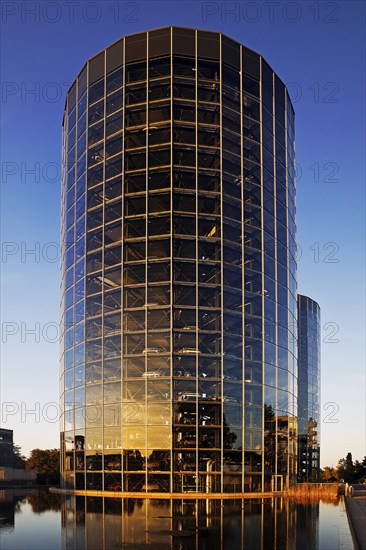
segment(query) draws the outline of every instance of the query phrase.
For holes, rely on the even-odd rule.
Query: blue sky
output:
[[[364,244],[365,58],[364,39],[365,11],[364,2],[192,2],[10,2],[2,1],[1,6],[2,32],[1,75],[2,79],[1,116],[1,238],[2,242],[1,275],[1,317],[2,339],[1,374],[2,426],[14,429],[16,441],[26,454],[33,448],[58,446],[58,424],[54,421],[58,396],[58,347],[57,340],[59,268],[57,261],[59,234],[59,170],[61,154],[61,125],[66,90],[87,59],[123,35],[171,24],[221,31],[262,54],[289,87],[296,113],[296,142],[298,173],[297,211],[299,251],[298,279],[300,292],[318,301],[322,311],[322,465],[335,463],[349,451],[360,460],[365,454],[364,280]]]

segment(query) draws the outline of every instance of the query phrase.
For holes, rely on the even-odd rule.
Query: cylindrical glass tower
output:
[[[320,471],[320,362],[321,342],[320,333],[321,329],[320,320],[320,308],[318,303],[306,296],[298,295],[298,481],[303,482],[318,482]]]
[[[60,385],[63,413],[61,423],[62,474],[64,486],[69,489],[182,492],[239,492],[279,490],[296,477],[297,351],[296,306],[294,112],[285,86],[261,56],[219,33],[170,27],[124,37],[88,61],[67,94],[63,128],[62,233],[62,322],[64,329],[61,351]]]

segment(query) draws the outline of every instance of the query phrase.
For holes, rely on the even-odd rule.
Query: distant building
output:
[[[0,446],[6,445],[7,446],[12,446],[13,444],[13,430],[6,429],[2,428],[0,428]]]
[[[15,485],[25,485],[32,484],[36,481],[37,473],[32,470],[26,470],[20,467],[14,467],[14,458],[19,461],[19,459],[13,454],[13,430],[0,428],[0,486],[5,487]]]
[[[18,468],[4,467],[0,467],[0,486],[4,487],[14,485],[30,485],[35,483],[37,479],[37,472],[34,470],[29,470]]]
[[[315,482],[319,481],[320,461],[320,307],[316,302],[306,296],[298,295],[298,478],[299,482]]]

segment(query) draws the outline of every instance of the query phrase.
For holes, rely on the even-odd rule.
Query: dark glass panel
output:
[[[199,81],[197,93],[199,102],[218,103],[220,102],[220,85],[215,83],[209,82],[205,82]],[[187,95],[183,96],[193,100],[194,98]],[[176,97],[179,97],[178,92]]]
[[[199,309],[198,314],[198,322],[200,330],[209,331],[215,331],[217,332],[221,330],[221,316],[220,312],[216,311],[209,310]]]
[[[167,239],[161,240],[161,239],[148,240],[148,258],[152,259],[155,258],[165,258],[170,256],[170,241]]]
[[[214,287],[200,286],[198,289],[198,302],[199,306],[212,307],[220,308],[221,303],[221,296],[220,287]]]
[[[196,174],[194,170],[184,169],[175,167],[173,173],[173,187],[177,188],[188,189],[195,189],[196,185]]]
[[[146,187],[146,176],[145,172],[140,174],[136,173],[137,174],[126,174],[124,179],[125,185],[125,193],[135,193],[145,191]],[[126,211],[125,214],[126,216]]]
[[[105,292],[104,297],[104,313],[115,311],[119,309],[121,309],[121,290],[119,289],[115,291]]]
[[[123,58],[123,39],[120,40],[106,49],[106,65],[107,73],[109,73],[118,67],[122,66]],[[115,75],[120,69],[117,71],[112,72],[110,76]],[[122,81],[121,84],[122,86]]]
[[[174,317],[173,322],[174,328],[178,328],[186,330],[195,330],[196,326],[196,309],[182,309],[174,308]]]
[[[170,75],[170,71],[171,67],[170,62],[170,56],[168,57],[164,57],[156,59],[149,59],[149,76],[150,84],[154,83],[151,79],[159,78]],[[160,81],[154,85],[161,86]],[[149,95],[150,101],[152,99]],[[169,86],[167,86],[167,87],[169,91]],[[154,98],[157,99],[159,98]]]
[[[146,168],[146,151],[144,149],[137,151],[131,151],[125,155],[125,170],[128,171],[142,170]]]
[[[176,99],[182,99],[195,100],[195,86],[193,81],[188,81],[183,78],[175,76],[173,82],[173,97]],[[176,106],[174,112],[174,118],[181,119],[179,115],[178,107],[181,102],[175,101]],[[184,120],[195,121],[193,116],[190,118],[181,118]],[[194,106],[187,104],[186,108],[191,108],[193,114]]]
[[[146,253],[146,245],[145,240],[141,242],[126,243],[124,247],[124,262],[135,261],[144,260]]]
[[[154,148],[149,148],[149,153],[148,158],[149,168],[151,169],[169,165],[171,157],[170,154],[170,147],[158,147]]]
[[[142,214],[145,214],[146,210],[146,199],[143,195],[143,197],[130,197],[126,198],[124,202],[125,212],[124,211],[125,216],[134,216]]]
[[[109,95],[106,101],[106,116],[107,116],[122,108],[122,90],[119,90],[113,93],[114,94]]]
[[[243,69],[244,73],[249,75],[256,80],[260,80],[260,56],[256,53],[250,50],[244,46],[242,46]],[[245,74],[244,77],[245,79]]]
[[[149,124],[156,124],[160,122],[169,121],[171,117],[170,110],[170,102],[166,102],[160,103],[154,103],[149,106]]]
[[[148,223],[148,232],[149,236],[161,235],[165,235],[170,233],[170,219],[168,216],[166,217],[157,216],[159,217],[153,217],[155,218],[150,217]]]
[[[173,108],[173,119],[176,121],[192,122],[193,124],[195,121],[195,112],[194,105],[188,105],[178,104],[174,101]],[[212,116],[207,115],[208,120],[213,120]],[[218,119],[216,116],[216,125]]]
[[[240,45],[232,40],[225,36],[222,36],[222,60],[224,64],[228,64],[238,69],[240,68]]]
[[[114,222],[106,227],[104,231],[104,246],[109,245],[120,241],[121,239],[121,232],[122,226],[121,222]]]
[[[170,280],[170,263],[166,262],[149,262],[147,268],[147,272],[148,282],[161,282]]]
[[[104,262],[105,268],[121,263],[122,255],[122,249],[121,245],[113,247],[105,248],[104,253]]]
[[[196,292],[195,288],[189,285],[185,286],[181,285],[174,285],[174,304],[184,305],[188,306],[196,304]]]
[[[157,285],[156,286],[150,285],[147,289],[147,305],[150,306],[168,305],[170,302],[170,290],[169,286],[165,286]]]
[[[136,85],[131,85],[126,88],[125,98],[125,102],[126,106],[134,105],[137,104],[146,103],[147,99],[146,87],[139,84]]]
[[[138,130],[130,131],[126,131],[124,135],[125,135],[125,149],[134,149],[138,148],[145,147],[146,143],[146,130],[144,129],[140,129]]]
[[[205,80],[219,81],[220,71],[220,66],[219,62],[200,59],[198,59],[197,72],[197,78],[200,80],[204,79]]]
[[[102,99],[88,108],[88,124],[90,125],[95,123],[99,121],[103,118],[104,118],[104,99]]]
[[[148,47],[149,51],[149,57],[159,56],[165,54],[170,53],[171,31],[170,27],[167,29],[160,29],[151,31],[150,30],[148,34],[149,38],[149,43]]]
[[[145,125],[146,123],[146,108],[144,107],[136,107],[130,108],[126,110],[125,120],[125,124],[127,128],[136,126]]]
[[[118,200],[113,203],[108,203],[105,207],[104,219],[104,223],[107,224],[110,222],[117,220],[117,219],[122,217],[122,204],[121,200]]]
[[[90,92],[93,88],[92,84],[96,82],[104,75],[105,71],[105,51],[103,51],[89,61],[88,66],[89,64],[89,69],[88,73],[89,79],[89,103],[90,101]]]
[[[220,265],[215,265],[204,263],[199,263],[198,266],[199,271],[198,272],[198,279],[200,283],[205,283],[216,284],[220,283],[221,279]]]
[[[190,29],[177,28],[173,28],[173,50],[174,56],[173,65],[175,65],[177,59],[185,59],[183,58],[179,58],[175,55],[178,54],[189,55],[194,57],[195,53],[195,31]]]
[[[165,99],[170,97],[171,93],[170,80],[163,79],[165,80],[160,80],[156,82],[150,82],[149,86],[148,99],[150,103],[154,101]],[[166,63],[170,71],[170,62],[168,61]]]
[[[132,35],[125,37],[125,62],[128,63],[128,62],[146,58],[147,54],[147,33],[140,33]],[[126,77],[127,83],[128,81]]]
[[[197,35],[198,53],[198,57],[201,58],[220,59],[220,38],[218,34],[210,32],[199,30]]]
[[[133,284],[141,284],[145,283],[145,264],[133,264],[131,265],[127,265],[124,269],[124,284],[128,285]]]
[[[192,213],[196,211],[196,199],[195,195],[191,194],[184,193],[174,193],[173,200],[173,207],[175,211],[192,212]]]
[[[176,281],[191,282],[195,282],[196,278],[196,267],[194,263],[190,262],[182,262],[174,261],[173,266],[173,280]],[[178,245],[174,245],[174,250],[180,249],[175,247]],[[183,242],[178,240],[177,240],[178,243]],[[187,241],[182,241],[185,242]]]
[[[93,126],[92,131],[88,132],[88,142],[89,146],[93,144],[98,142],[104,138],[104,121],[102,120]]]

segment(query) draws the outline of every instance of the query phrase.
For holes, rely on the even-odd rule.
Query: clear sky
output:
[[[66,90],[87,59],[123,35],[166,25],[179,25],[223,32],[262,54],[289,87],[296,113],[296,142],[298,173],[297,213],[299,252],[298,279],[300,292],[318,301],[322,312],[322,392],[321,465],[334,465],[350,451],[360,460],[365,454],[364,280],[365,92],[365,4],[361,1],[322,2],[314,1],[174,2],[140,1],[16,2],[3,0],[0,6],[2,23],[1,92],[1,210],[1,299],[2,352],[1,357],[1,426],[14,429],[15,441],[26,455],[34,447],[47,448],[60,445],[54,403],[58,403],[58,350],[56,325],[59,313],[59,267],[58,263],[61,136],[61,127]]]

